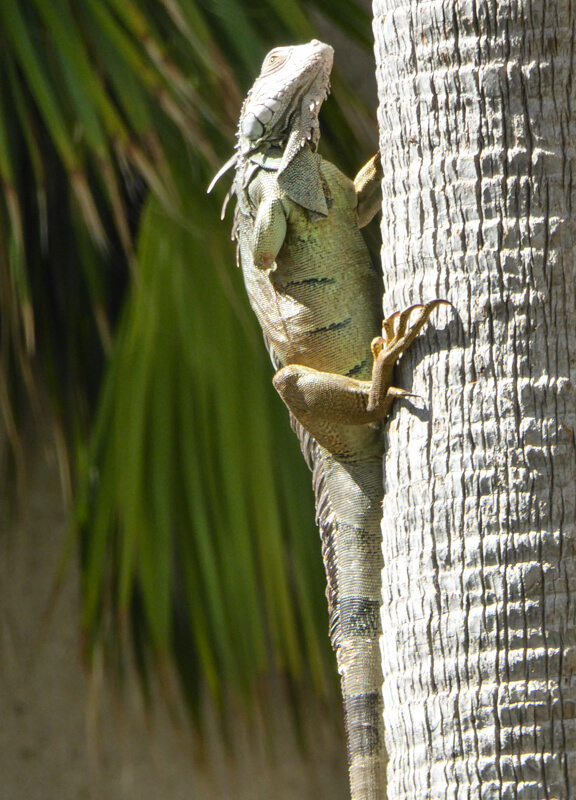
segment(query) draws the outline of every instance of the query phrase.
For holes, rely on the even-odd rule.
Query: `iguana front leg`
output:
[[[354,186],[357,197],[356,217],[358,226],[360,229],[369,223],[381,208],[382,202],[382,180],[383,176],[380,152],[378,151],[358,173],[354,180]]]
[[[273,381],[275,387],[294,416],[316,441],[333,454],[338,455],[341,447],[341,439],[336,425],[349,425],[356,426],[379,422],[389,414],[394,398],[410,395],[404,390],[391,386],[393,368],[401,354],[409,347],[425,324],[433,310],[440,304],[450,304],[444,300],[434,300],[422,305],[416,305],[388,317],[383,323],[383,336],[372,340],[372,350],[374,358],[371,381],[362,381],[338,374],[322,372],[296,364],[287,365],[275,374]],[[409,319],[414,311],[419,312],[415,321],[408,329]]]

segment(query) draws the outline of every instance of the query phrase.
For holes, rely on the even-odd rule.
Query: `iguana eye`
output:
[[[284,63],[288,57],[288,53],[276,50],[278,51],[272,51],[266,58],[263,64],[262,70],[262,74],[267,73],[276,69]]]

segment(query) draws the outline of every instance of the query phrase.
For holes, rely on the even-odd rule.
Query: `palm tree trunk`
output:
[[[485,2],[481,0],[375,0],[375,28],[380,98],[379,118],[384,169],[383,262],[386,289],[384,313],[437,296],[452,300],[455,313],[427,331],[400,364],[396,383],[424,397],[424,403],[399,403],[388,427],[385,463],[383,606],[384,715],[389,756],[389,799],[498,798],[575,800],[576,794],[576,542],[575,371],[576,349],[576,238],[574,225],[576,117],[574,69],[576,5],[569,0]]]

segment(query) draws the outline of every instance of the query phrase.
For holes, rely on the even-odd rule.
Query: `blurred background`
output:
[[[232,153],[240,107],[266,53],[274,46],[320,38],[336,48],[332,93],[322,111],[321,153],[352,176],[374,151],[376,103],[369,4],[355,0],[47,0],[0,0],[0,518],[0,800],[66,800],[76,798],[279,798],[346,798],[347,784],[338,683],[328,637],[324,579],[310,478],[284,407],[271,386],[272,367],[246,300],[230,237],[231,213],[219,221],[228,176],[207,196],[210,178]]]

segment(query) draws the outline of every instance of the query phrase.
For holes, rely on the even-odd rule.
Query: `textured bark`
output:
[[[423,396],[425,404],[398,404],[387,434],[384,483],[383,660],[386,739],[389,756],[389,799],[500,798],[576,799],[575,601],[576,597],[575,491],[576,487],[574,363],[576,355],[574,180],[576,109],[573,74],[576,4],[567,0],[551,2],[475,2],[375,0],[375,29],[380,97],[379,119],[384,170],[383,265],[386,286],[385,313],[421,300],[445,296],[455,304],[455,314],[428,331],[403,359],[396,383]]]

